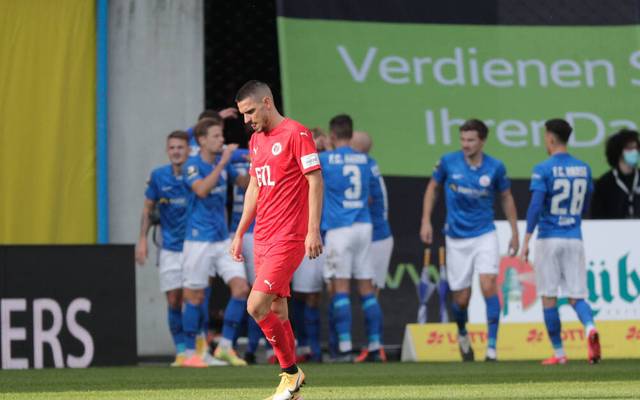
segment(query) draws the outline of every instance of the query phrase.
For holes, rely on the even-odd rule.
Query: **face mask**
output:
[[[623,158],[625,163],[630,166],[634,167],[637,165],[639,158],[639,154],[638,150],[634,149],[632,150],[627,150],[623,151]]]

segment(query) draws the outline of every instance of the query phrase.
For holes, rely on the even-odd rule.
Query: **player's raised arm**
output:
[[[431,214],[440,192],[440,186],[434,177],[432,177],[429,182],[426,189],[423,200],[423,208],[420,232],[420,239],[426,244],[431,244],[433,240],[433,231],[431,223]]]
[[[221,174],[230,160],[233,152],[238,148],[238,144],[228,144],[225,148],[219,161],[216,165],[212,172],[202,179],[198,179],[191,184],[192,189],[197,196],[201,198],[207,197],[210,192],[217,184]]]
[[[138,243],[137,243],[135,255],[136,261],[139,265],[144,265],[146,261],[148,254],[148,249],[147,236],[151,226],[150,216],[152,212],[155,205],[154,201],[145,198],[142,213],[140,227],[140,233]]]
[[[305,176],[309,184],[309,210],[308,229],[305,244],[306,255],[311,259],[318,257],[322,252],[322,243],[320,235],[320,223],[322,210],[323,192],[323,180],[321,170],[315,170],[305,174]]]

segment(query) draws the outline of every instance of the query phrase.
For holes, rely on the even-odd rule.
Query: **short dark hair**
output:
[[[195,130],[195,135],[196,139],[206,136],[209,128],[213,126],[222,126],[223,122],[219,116],[216,118],[205,118],[199,121],[195,127],[194,132]]]
[[[485,123],[479,119],[474,118],[466,120],[460,128],[460,132],[469,131],[474,131],[478,132],[478,137],[482,140],[486,140],[489,130]]]
[[[177,130],[172,132],[167,136],[167,141],[171,139],[178,139],[186,141],[188,144],[189,138],[189,134],[186,132],[181,130]]]
[[[559,140],[564,144],[568,143],[571,134],[573,130],[570,124],[566,120],[558,118],[550,119],[545,122],[545,130],[551,133]]]
[[[640,149],[640,145],[639,132],[627,129],[622,129],[608,138],[606,142],[605,151],[608,164],[613,168],[616,168],[622,154],[624,147],[631,142],[636,142]]]
[[[265,83],[261,81],[255,80],[250,80],[244,84],[238,91],[235,97],[235,101],[236,103],[261,93],[271,93],[269,86]]]
[[[212,109],[206,109],[200,113],[198,117],[198,121],[199,121],[205,118],[218,118],[220,117],[218,112]]]
[[[346,114],[340,114],[333,117],[330,121],[329,126],[332,133],[339,139],[345,139],[350,140],[353,135],[353,122],[350,116]]]

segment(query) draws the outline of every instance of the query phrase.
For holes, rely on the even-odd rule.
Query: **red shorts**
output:
[[[254,242],[254,252],[255,258],[254,262],[256,278],[253,285],[253,289],[264,293],[277,295],[279,297],[290,297],[290,283],[295,272],[301,263],[305,255],[305,247],[303,241],[295,241],[291,242],[279,242],[268,244]]]

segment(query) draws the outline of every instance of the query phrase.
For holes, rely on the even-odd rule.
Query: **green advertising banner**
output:
[[[386,175],[409,176],[428,176],[442,153],[458,150],[458,128],[463,120],[474,117],[483,119],[491,129],[485,151],[504,161],[512,178],[528,178],[533,166],[546,157],[543,140],[544,120],[555,117],[566,118],[575,127],[569,151],[591,164],[596,177],[605,171],[604,143],[608,135],[624,127],[636,129],[640,122],[640,26],[530,26],[462,25],[335,21],[278,17],[278,25],[284,105],[286,114],[311,127],[326,127],[330,118],[339,113],[348,113],[354,118],[355,129],[369,132],[374,138],[373,154]]]

